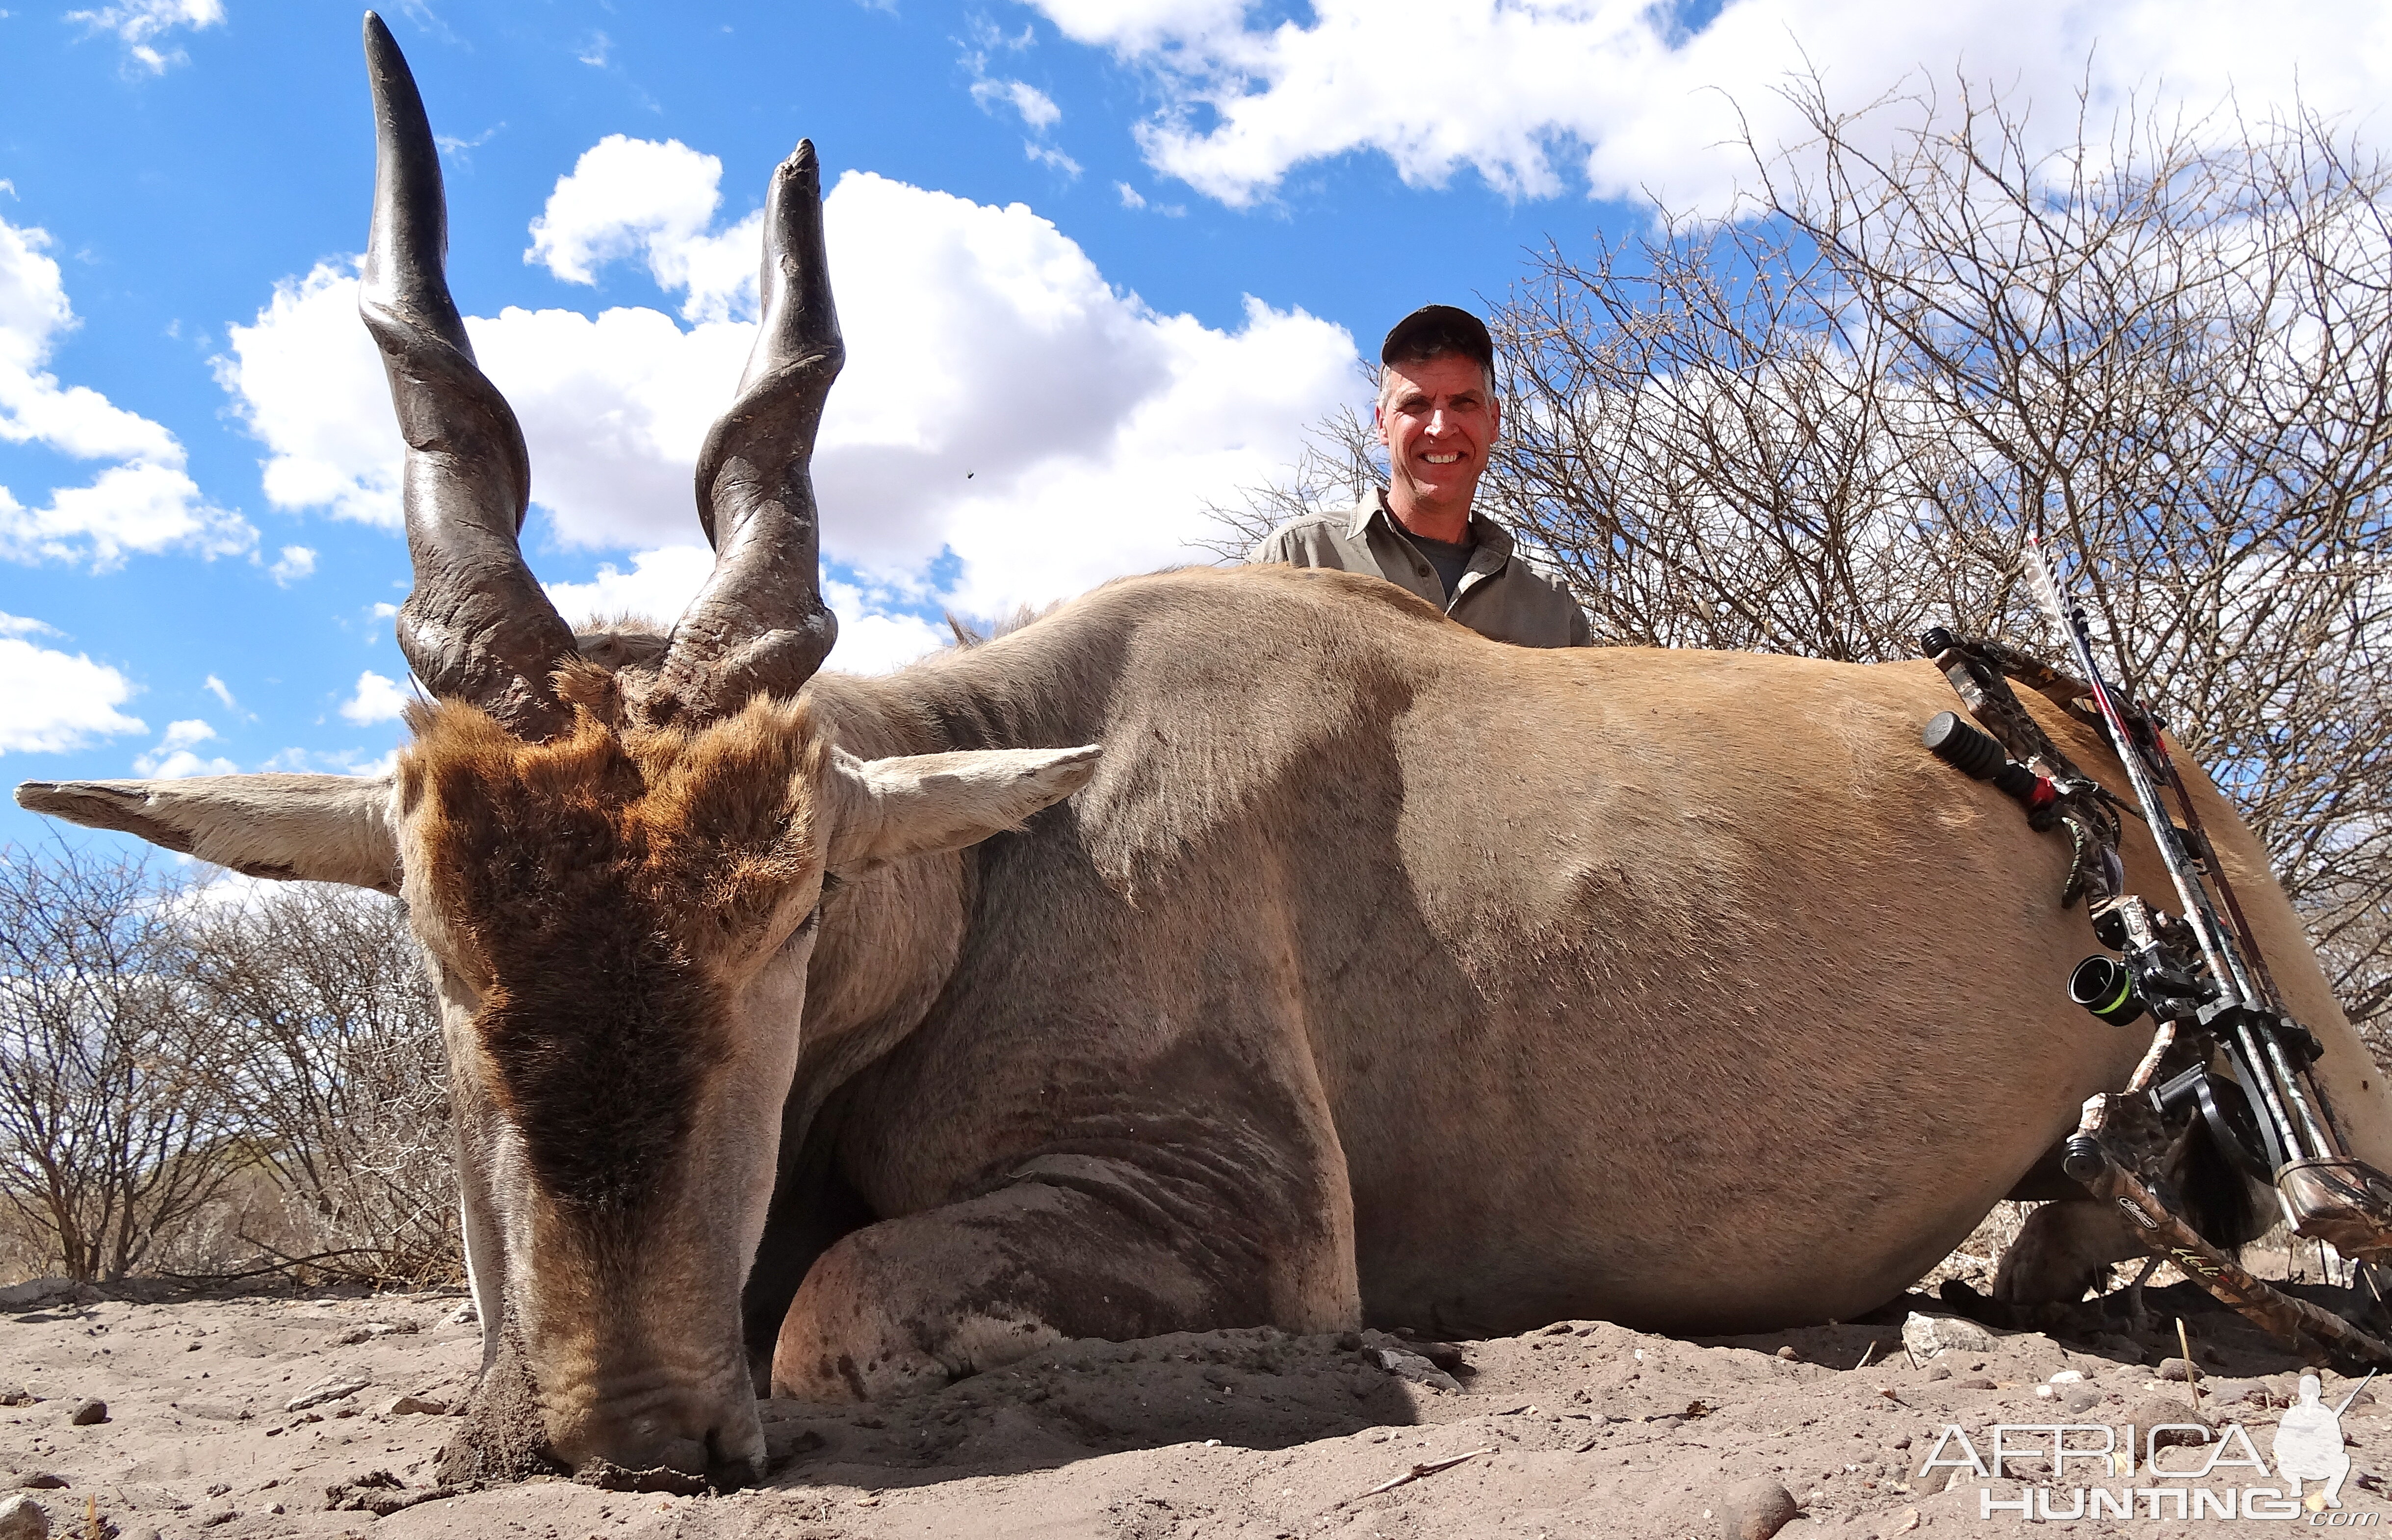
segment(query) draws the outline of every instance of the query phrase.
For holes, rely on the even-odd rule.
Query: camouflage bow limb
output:
[[[2103,1135],[2112,1110],[2124,1100],[2103,1092],[2087,1100],[2078,1131],[2067,1141],[2066,1173],[2126,1215],[2138,1239],[2153,1255],[2171,1263],[2214,1297],[2292,1349],[2312,1340],[2340,1361],[2392,1365],[2392,1346],[2331,1312],[2275,1289],[2197,1233],[2112,1149]]]

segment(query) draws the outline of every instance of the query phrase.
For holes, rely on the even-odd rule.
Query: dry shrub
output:
[[[0,1201],[21,1233],[40,1238],[44,1264],[78,1280],[114,1279],[149,1263],[156,1242],[212,1200],[232,1169],[222,1154],[237,1138],[221,1089],[231,1045],[193,1008],[176,883],[156,874],[145,859],[118,859],[92,851],[30,852],[0,849]]]
[[[135,1271],[195,1275],[293,1272],[309,1277],[419,1285],[462,1276],[445,1062],[436,1011],[399,905],[377,894],[310,884],[211,883],[85,850],[0,850],[0,1272],[109,1281]]]
[[[254,1192],[280,1196],[281,1223],[254,1219],[237,1232],[263,1260],[300,1261],[315,1275],[419,1286],[462,1276],[445,1058],[436,1001],[398,902],[371,893],[309,882],[250,891],[240,903],[206,906],[194,917],[192,972],[196,992],[242,1045],[225,1093],[243,1129],[256,1143]]]

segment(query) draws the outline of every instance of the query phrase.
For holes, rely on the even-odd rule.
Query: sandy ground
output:
[[[427,1499],[433,1454],[460,1423],[446,1416],[386,1410],[401,1395],[455,1403],[477,1360],[477,1328],[454,1320],[456,1295],[190,1297],[138,1302],[84,1291],[0,1315],[0,1399],[20,1387],[35,1401],[0,1407],[0,1497],[18,1485],[46,1508],[55,1534],[440,1537],[1028,1535],[1135,1540],[1716,1535],[1732,1532],[1731,1491],[1759,1478],[1781,1483],[1801,1507],[1783,1536],[1993,1533],[2022,1521],[1983,1501],[2015,1501],[2049,1462],[2013,1459],[2001,1478],[1919,1467],[1948,1423],[1983,1442],[1993,1423],[2152,1423],[2184,1416],[2188,1388],[2154,1376],[2182,1310],[2204,1371],[2204,1410],[2247,1425],[2262,1457],[2301,1365],[2186,1289],[2152,1296],[2162,1320],[2138,1338],[2090,1304],[2049,1335],[2020,1331],[1916,1362],[1901,1342],[1904,1309],[1946,1309],[1919,1296],[1880,1321],[1699,1343],[1577,1322],[1518,1338],[1450,1345],[1241,1330],[1124,1343],[1083,1342],[905,1401],[852,1409],[773,1402],[763,1409],[775,1464],[768,1485],[725,1495],[626,1494],[551,1480]],[[2352,1514],[2389,1507],[2371,1470],[2392,1468],[2392,1430],[2369,1390],[2343,1419],[2354,1468],[2344,1496]],[[2070,1526],[2087,1534],[2150,1534],[2165,1528],[2138,1513]],[[92,1397],[107,1402],[107,1420],[77,1427],[75,1410]],[[1422,1352],[1455,1367],[1449,1390],[1425,1362],[1384,1352]],[[2330,1402],[2351,1383],[2327,1373]],[[395,1512],[327,1506],[362,1500]]]

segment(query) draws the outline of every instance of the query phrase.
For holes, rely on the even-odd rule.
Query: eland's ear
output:
[[[824,784],[833,802],[826,869],[849,877],[905,857],[963,848],[1001,831],[1020,828],[1030,816],[1071,795],[1092,777],[1102,750],[1095,745],[1069,749],[976,750],[864,761],[835,748]]]
[[[398,846],[391,821],[391,778],[292,773],[154,780],[26,782],[15,793],[19,805],[82,825],[132,833],[153,843],[255,877],[339,882],[396,894],[399,886]]]

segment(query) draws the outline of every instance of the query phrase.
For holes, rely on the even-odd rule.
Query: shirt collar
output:
[[[1488,568],[1500,566],[1513,555],[1515,544],[1506,529],[1474,508],[1469,517],[1469,531],[1478,550],[1488,557]],[[1385,489],[1375,486],[1365,499],[1353,510],[1347,533],[1350,539],[1362,540],[1374,521],[1383,520],[1391,532],[1400,534],[1404,532],[1387,502]],[[1477,565],[1478,553],[1474,553],[1473,565]]]

